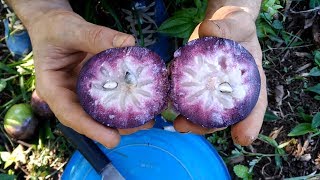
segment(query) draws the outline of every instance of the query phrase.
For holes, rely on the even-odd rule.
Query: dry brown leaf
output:
[[[294,55],[298,57],[302,57],[302,58],[310,56],[310,53],[304,52],[294,52]]]
[[[320,154],[319,152],[317,159],[316,157],[315,162],[316,168],[320,170]]]
[[[290,143],[287,145],[283,147],[285,147],[285,151],[289,154],[292,154],[296,147],[298,143],[298,140],[294,138],[290,139],[289,141],[282,143],[281,144],[281,145],[286,143]]]
[[[314,15],[312,17],[308,18],[305,19],[305,22],[304,29],[306,29],[312,26],[313,26],[314,23],[316,19],[317,14],[315,12]]]
[[[284,96],[284,90],[283,85],[278,85],[277,87],[276,85],[275,94],[276,95],[275,99],[279,107],[280,106],[282,105],[282,100]]]
[[[298,68],[295,72],[297,73],[306,69],[310,67],[311,65],[312,67],[312,63],[308,63]]]
[[[314,41],[319,44],[320,44],[320,27],[319,23],[320,25],[320,19],[318,15],[317,21],[313,24],[312,30]]]
[[[269,136],[270,138],[275,139],[277,138],[283,128],[283,126],[279,127],[281,128],[277,128],[270,133]]]
[[[303,147],[300,142],[298,143],[297,148],[292,154],[294,156],[298,159],[300,159],[303,154],[304,156],[305,151],[308,149],[309,145],[309,141],[307,140],[305,140],[304,145],[303,143]]]
[[[301,156],[299,160],[301,161],[305,161],[306,162],[311,160],[311,154],[307,153],[309,154],[305,154]]]

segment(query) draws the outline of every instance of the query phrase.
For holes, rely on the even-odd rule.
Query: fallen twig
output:
[[[296,11],[290,10],[290,12],[294,14],[305,13],[310,13],[311,12],[320,10],[320,6],[318,7],[316,7],[312,9],[301,11]]]

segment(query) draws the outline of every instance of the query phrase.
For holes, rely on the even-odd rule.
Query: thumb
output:
[[[245,13],[240,14],[242,15],[238,14],[233,16],[226,17],[222,19],[209,19],[205,20],[200,24],[199,31],[199,35],[200,37],[209,36],[213,36],[230,39],[240,42],[244,41],[254,34],[255,32],[255,26],[253,21],[252,21],[250,16]]]
[[[79,50],[90,53],[95,54],[107,49],[112,48],[130,46],[135,46],[135,40],[133,36],[128,34],[123,33],[106,27],[93,24],[88,22],[84,20],[79,20],[81,21],[72,25],[75,27],[68,27],[69,31],[73,31],[71,38],[72,39],[68,41],[73,49]]]

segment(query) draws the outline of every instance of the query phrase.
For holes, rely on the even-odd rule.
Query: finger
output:
[[[266,79],[264,74],[263,71],[260,71],[261,81],[261,86],[260,95],[256,105],[252,111],[247,118],[232,126],[231,131],[231,133],[234,143],[239,144],[243,146],[247,146],[251,144],[257,137],[260,131],[262,125],[265,112],[268,103],[267,99],[266,84]]]
[[[46,88],[42,88],[45,99],[56,116],[61,123],[73,129],[79,133],[84,135],[91,139],[92,139],[100,143],[109,148],[115,147],[120,141],[120,136],[116,129],[109,128],[104,126],[93,120],[82,108],[77,100],[76,94],[70,90],[65,88],[52,86],[48,88],[52,88],[51,91],[46,91]]]
[[[135,45],[135,40],[133,36],[128,34],[123,33],[106,27],[93,24],[86,21],[76,15],[70,14],[69,13],[70,17],[68,21],[68,25],[62,24],[54,26],[56,32],[54,32],[59,34],[54,37],[59,37],[64,46],[71,49],[79,50],[90,53],[95,54],[107,49],[112,48],[118,47],[133,46]],[[57,21],[61,19],[59,17],[54,19]]]
[[[190,34],[189,41],[191,41],[199,38],[199,28],[200,24],[198,24],[191,35]]]
[[[140,130],[143,130],[152,128],[154,126],[155,122],[156,121],[152,120],[143,125],[138,127],[126,129],[118,129],[118,130],[121,135],[126,135],[131,134]]]
[[[89,22],[83,22],[82,28],[78,29],[78,32],[76,32],[76,40],[75,40],[71,42],[80,43],[79,51],[80,50],[91,53],[95,54],[107,49],[112,48],[118,47],[133,46],[135,45],[135,41],[133,36],[119,32],[109,28],[88,23]]]
[[[228,17],[228,16],[223,19],[209,19],[205,20],[200,24],[199,31],[199,36],[201,37],[208,36],[212,36],[224,38],[231,39],[238,42],[242,42],[244,41],[255,33],[255,25],[251,18],[247,13],[243,13],[243,15],[233,16]]]
[[[200,135],[212,133],[219,130],[226,129],[224,128],[217,128],[213,129],[202,127],[193,123],[189,121],[184,117],[181,115],[179,115],[174,121],[174,127],[176,131],[181,132],[185,132],[183,133],[190,132],[197,134],[202,134]]]

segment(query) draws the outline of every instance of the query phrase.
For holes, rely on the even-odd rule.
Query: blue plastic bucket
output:
[[[122,175],[127,179],[166,179],[184,179],[211,179],[220,180],[231,179],[227,169],[221,158],[209,142],[202,136],[196,135],[189,133],[183,134],[181,133],[168,131],[156,128],[148,130],[143,130],[130,135],[123,136],[119,145],[113,149],[107,149],[98,143],[98,145],[109,158]],[[91,166],[77,150],[71,158],[66,167],[62,177],[63,180],[76,179],[76,180],[87,179],[101,179],[101,177]]]

